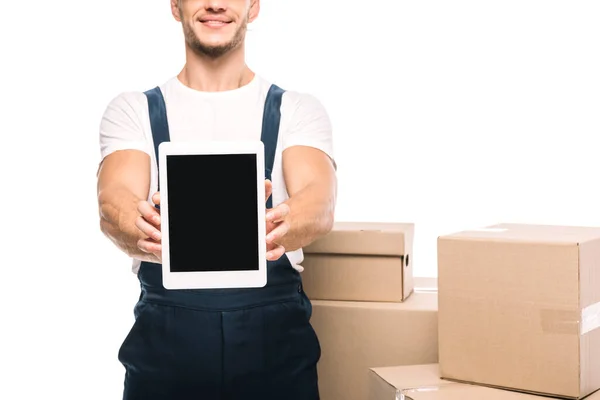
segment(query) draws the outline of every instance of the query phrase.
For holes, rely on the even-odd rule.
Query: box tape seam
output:
[[[581,335],[585,334],[600,328],[600,302],[596,303],[586,307],[582,310],[581,317]]]
[[[579,311],[574,309],[570,310],[552,309],[542,309],[540,312],[540,316],[541,328],[544,333],[557,334],[578,335],[580,332],[580,315]]]
[[[581,335],[581,336],[600,328],[600,301],[586,307],[580,311],[574,310],[546,309],[540,310],[540,319],[542,331],[546,333],[558,334]]]

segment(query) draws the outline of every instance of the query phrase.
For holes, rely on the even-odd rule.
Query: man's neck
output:
[[[177,77],[184,85],[199,91],[212,92],[232,90],[239,88],[248,84],[254,78],[254,74],[248,67],[245,62],[245,56],[243,47],[234,50],[230,53],[216,59],[205,56],[199,55],[188,49],[186,51],[186,64]]]

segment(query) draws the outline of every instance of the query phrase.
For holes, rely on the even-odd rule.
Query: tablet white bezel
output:
[[[187,141],[185,142],[164,142],[159,145],[159,165],[162,250],[162,258],[163,286],[167,289],[206,289],[264,287],[267,281],[266,266],[266,221],[265,217],[266,211],[265,187],[264,144],[260,141]],[[256,154],[256,160],[257,176],[256,174],[258,229],[258,269],[249,271],[214,271],[170,272],[169,241],[168,196],[168,186],[167,155],[209,155],[211,154]],[[226,262],[227,254],[223,254],[223,261]],[[236,251],[234,246],[231,251]]]

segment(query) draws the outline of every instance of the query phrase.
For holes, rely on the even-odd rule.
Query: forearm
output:
[[[152,261],[149,254],[142,251],[138,248],[137,244],[140,239],[144,239],[147,237],[136,227],[135,222],[136,218],[140,215],[137,210],[137,204],[141,200],[130,191],[125,188],[109,188],[99,194],[100,224],[102,232],[122,251],[130,257],[146,261]]]
[[[335,193],[328,184],[322,183],[313,183],[298,192],[285,202],[291,210],[284,220],[289,224],[289,229],[285,236],[276,242],[283,246],[286,251],[293,251],[308,245],[331,230],[334,221],[335,199]]]

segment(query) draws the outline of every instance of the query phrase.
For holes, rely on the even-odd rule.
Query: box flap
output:
[[[459,383],[434,387],[427,387],[411,389],[401,391],[397,399],[412,400],[535,400],[550,399],[550,397],[546,397],[514,391],[486,387],[468,384],[457,384]]]
[[[424,364],[422,365],[413,365],[386,367],[371,368],[371,373],[376,376],[371,378],[370,385],[371,400],[381,400],[385,399],[394,400],[402,399],[407,400],[492,400],[535,400],[550,399],[548,397],[500,388],[493,388],[485,386],[440,379],[439,364]],[[375,397],[376,393],[380,397]]]
[[[480,228],[476,228],[441,236],[442,239],[455,239],[507,241],[531,242],[565,244],[570,244],[575,245],[595,240],[600,239],[600,228],[596,227],[566,226],[503,223],[501,223]]]
[[[407,242],[412,243],[412,237],[414,233],[414,223],[408,223],[348,222],[336,222],[332,230],[326,235],[315,241],[303,249],[305,254],[315,253],[338,254],[373,255],[404,256],[408,254]]]
[[[440,378],[439,368],[439,364],[425,364],[421,365],[399,366],[371,368],[372,371],[397,390],[401,390],[424,387],[438,386],[455,383]]]

